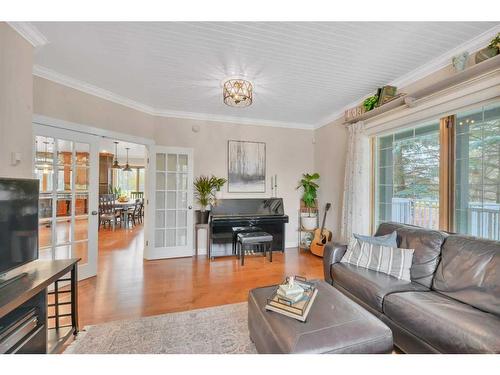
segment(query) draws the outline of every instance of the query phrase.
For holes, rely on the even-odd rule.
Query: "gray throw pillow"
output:
[[[395,231],[391,233],[386,235],[380,236],[368,236],[356,234],[352,235],[358,240],[362,242],[365,242],[370,244],[383,246],[392,247],[396,248],[398,246],[397,243],[397,232]]]

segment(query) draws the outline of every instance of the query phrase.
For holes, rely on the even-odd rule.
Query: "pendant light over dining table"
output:
[[[131,149],[127,147],[126,150],[127,155],[127,159],[125,167],[124,166],[123,171],[127,172],[131,172],[132,170],[132,169],[129,164],[129,149]]]
[[[112,168],[115,169],[121,169],[121,166],[119,165],[118,160],[117,147],[119,142],[115,141],[115,150],[114,161],[112,165]]]

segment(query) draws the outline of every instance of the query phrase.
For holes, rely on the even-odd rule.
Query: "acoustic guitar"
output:
[[[332,232],[324,228],[327,213],[331,206],[328,202],[326,205],[321,227],[320,229],[316,229],[314,233],[314,237],[311,243],[310,248],[311,253],[318,256],[323,257],[324,249],[326,243],[332,239]]]

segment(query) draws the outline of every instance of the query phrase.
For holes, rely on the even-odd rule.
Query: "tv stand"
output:
[[[66,260],[37,260],[19,267],[20,274],[16,277],[6,281],[0,290],[0,353],[40,354],[49,353],[58,353],[68,338],[78,333],[78,291],[77,264],[80,259],[70,259]]]
[[[22,273],[17,275],[11,278],[2,280],[0,277],[0,289],[7,286],[13,282],[17,281],[17,280],[26,276],[27,276],[27,273],[25,272]]]

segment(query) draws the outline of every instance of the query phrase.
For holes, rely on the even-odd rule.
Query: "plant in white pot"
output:
[[[302,200],[306,208],[308,209],[307,216],[301,216],[301,224],[302,228],[308,230],[312,230],[316,229],[317,223],[316,212],[313,213],[312,210],[316,208],[317,188],[318,190],[319,186],[315,181],[319,179],[320,175],[316,173],[311,174],[305,173],[300,181],[300,183],[297,189],[302,188],[303,192]]]

